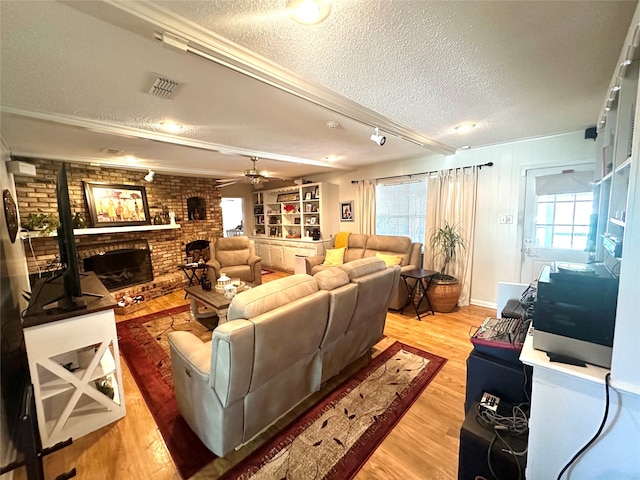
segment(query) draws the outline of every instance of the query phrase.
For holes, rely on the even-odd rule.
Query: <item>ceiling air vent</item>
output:
[[[172,100],[175,96],[180,86],[178,82],[169,79],[165,77],[158,74],[152,73],[150,80],[150,86],[148,92],[151,95],[166,99]]]

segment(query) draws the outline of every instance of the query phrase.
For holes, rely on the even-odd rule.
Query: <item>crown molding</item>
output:
[[[13,115],[71,126],[87,129],[99,133],[133,137],[206,150],[231,155],[237,155],[245,157],[256,156],[260,158],[279,161],[324,167],[334,170],[343,170],[347,168],[327,162],[260,151],[242,149],[230,146],[197,140],[169,134],[150,131],[106,122],[60,114],[55,114],[11,107],[3,106],[0,111]],[[20,152],[13,151],[13,155],[20,155]],[[221,175],[229,176],[229,172],[221,173]],[[34,156],[30,153],[25,154],[29,156]],[[99,161],[104,162],[103,157]]]

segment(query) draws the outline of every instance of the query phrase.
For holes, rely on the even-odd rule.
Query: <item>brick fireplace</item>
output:
[[[85,198],[83,182],[101,182],[115,184],[129,184],[145,187],[149,205],[151,217],[165,209],[175,212],[176,220],[181,228],[161,230],[127,232],[125,227],[117,232],[101,233],[99,228],[91,229],[89,234],[75,236],[82,270],[84,252],[103,249],[107,246],[141,244],[148,245],[152,267],[153,281],[123,288],[112,292],[117,299],[123,295],[142,295],[146,298],[154,298],[186,286],[187,280],[176,265],[186,262],[186,245],[195,240],[211,241],[222,236],[222,211],[220,205],[221,196],[214,179],[156,174],[152,183],[145,182],[141,171],[131,171],[119,168],[110,168],[67,162],[67,173],[73,214],[78,213],[85,218],[89,218]],[[60,165],[59,161],[20,159],[36,165],[37,178],[15,176],[17,202],[21,218],[25,218],[31,213],[57,213],[55,178]],[[24,239],[29,274],[45,270],[47,266],[54,261],[58,252],[58,246],[55,237]],[[201,207],[206,209],[201,220],[190,220],[187,199],[196,198],[202,199]]]

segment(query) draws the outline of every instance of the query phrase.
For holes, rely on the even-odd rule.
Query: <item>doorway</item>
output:
[[[593,207],[593,189],[591,183],[593,179],[593,164],[576,165],[531,169],[526,171],[525,206],[523,228],[523,242],[521,250],[521,269],[520,282],[529,283],[538,278],[543,267],[553,261],[561,261],[575,263],[584,263],[588,261],[587,245]]]
[[[225,197],[221,199],[221,203],[223,223],[223,229],[225,237],[244,235],[244,218],[243,199],[240,198]]]

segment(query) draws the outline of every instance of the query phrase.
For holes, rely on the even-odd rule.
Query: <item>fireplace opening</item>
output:
[[[136,249],[132,248],[124,248],[104,252],[84,258],[83,263],[84,271],[93,271],[106,287],[110,291],[133,285],[152,281],[154,278],[151,260],[150,250],[147,248]]]
[[[206,263],[210,258],[210,251],[209,249],[210,241],[204,240],[196,240],[186,244],[185,248],[186,258],[186,263],[198,262],[201,260]]]

